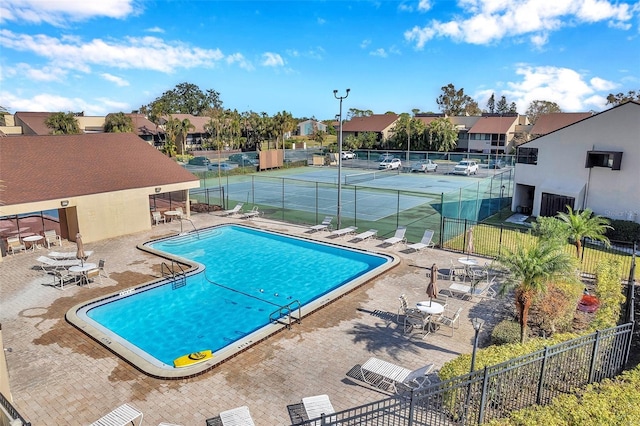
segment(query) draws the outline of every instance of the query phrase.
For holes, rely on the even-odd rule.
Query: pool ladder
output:
[[[186,286],[186,274],[180,263],[172,261],[170,266],[163,262],[162,261],[161,268],[162,276],[164,277],[168,276],[172,277],[172,290]]]
[[[272,312],[269,316],[270,323],[278,323],[286,325],[287,329],[291,329],[292,322],[301,323],[301,305],[298,300],[294,300],[288,304],[280,307],[276,310]],[[297,317],[291,314],[295,311],[297,311]]]

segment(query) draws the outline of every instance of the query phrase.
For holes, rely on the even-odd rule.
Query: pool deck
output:
[[[404,246],[381,249],[379,239],[350,245],[348,237],[332,241],[327,232],[306,233],[307,228],[263,219],[244,220],[202,213],[191,216],[197,228],[224,223],[242,223],[274,231],[397,255],[401,260],[398,266],[307,317],[301,323],[270,337],[206,373],[189,379],[161,380],[145,375],[69,324],[64,317],[68,309],[81,302],[131,287],[160,277],[162,259],[137,249],[137,245],[152,239],[179,233],[179,222],[155,225],[152,230],[123,237],[85,244],[85,249],[95,251],[89,261],[104,259],[109,277],[85,287],[70,285],[63,291],[52,287],[53,277],[44,273],[34,260],[48,251],[40,250],[5,257],[0,264],[0,320],[6,356],[14,408],[34,425],[84,425],[92,422],[124,403],[129,403],[144,413],[144,424],[167,422],[183,425],[205,425],[205,420],[231,408],[247,405],[257,426],[287,425],[291,423],[287,407],[309,396],[327,394],[337,411],[379,400],[391,395],[351,378],[346,373],[373,356],[413,369],[432,363],[438,368],[459,354],[472,352],[473,332],[470,317],[479,317],[488,322],[480,334],[485,339],[501,301],[473,302],[450,298],[450,306],[463,308],[460,325],[452,338],[450,328],[442,328],[424,338],[405,336],[396,320],[400,294],[405,294],[411,305],[426,298],[427,270],[434,262],[445,268],[461,254],[429,248],[418,253],[407,253]],[[55,247],[56,251],[75,251],[75,244],[65,241],[65,247]]]

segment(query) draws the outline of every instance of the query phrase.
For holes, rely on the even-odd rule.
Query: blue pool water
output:
[[[86,315],[98,324],[131,344],[133,352],[146,354],[163,364],[171,366],[175,358],[188,353],[209,349],[215,352],[269,324],[269,314],[281,307],[297,300],[303,306],[390,261],[387,257],[238,226],[227,225],[199,231],[198,236],[191,234],[155,241],[147,244],[151,248],[200,263],[203,268],[202,272],[188,276],[186,285],[179,287],[168,283],[150,288],[110,302],[96,304],[87,310]]]

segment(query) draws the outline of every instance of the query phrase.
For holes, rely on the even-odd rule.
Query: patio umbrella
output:
[[[81,260],[81,265],[83,266],[84,265],[84,261],[87,257],[84,251],[84,249],[81,234],[77,232],[76,239],[76,243],[77,247],[76,258],[80,260]]]
[[[437,279],[438,269],[435,263],[434,263],[431,268],[430,281],[427,287],[426,293],[430,299],[430,304],[431,306],[432,299],[437,297],[438,292],[437,285]]]
[[[474,251],[473,234],[473,228],[469,228],[467,232],[467,248],[466,246],[467,252],[467,258],[469,258],[469,255]]]

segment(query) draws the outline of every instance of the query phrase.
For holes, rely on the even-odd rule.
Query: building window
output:
[[[600,167],[609,168],[613,170],[620,170],[621,164],[622,152],[606,151],[588,151],[586,161],[585,168]]]
[[[523,164],[530,164],[537,165],[538,149],[536,148],[531,148],[519,147],[517,150],[517,155],[516,162]]]

